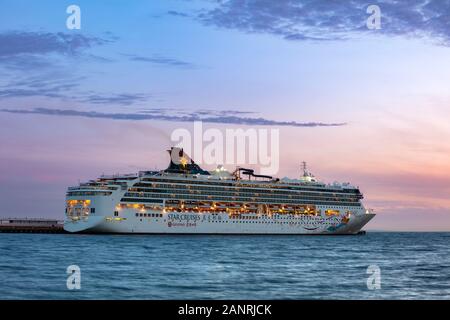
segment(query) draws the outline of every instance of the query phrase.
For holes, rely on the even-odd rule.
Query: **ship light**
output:
[[[77,200],[69,200],[68,202],[69,206],[76,206],[78,202]]]

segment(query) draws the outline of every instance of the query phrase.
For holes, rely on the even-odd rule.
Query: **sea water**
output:
[[[370,232],[365,235],[355,236],[289,236],[147,235],[18,234],[0,233],[0,299],[450,299],[450,233],[404,233]],[[73,274],[70,266],[79,268],[78,277],[80,288],[71,286]]]

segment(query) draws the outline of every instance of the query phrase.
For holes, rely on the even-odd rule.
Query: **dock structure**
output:
[[[34,218],[0,218],[0,233],[67,233],[63,228],[63,221],[58,220],[54,219]]]

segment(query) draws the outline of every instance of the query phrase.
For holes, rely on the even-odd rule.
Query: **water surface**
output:
[[[145,236],[109,235],[36,234],[0,234],[0,299],[385,299],[450,299],[450,233],[392,233],[370,232],[364,236],[210,236],[203,235],[181,236],[149,235]],[[78,265],[81,270],[81,290],[68,290],[66,284],[68,265]],[[381,270],[381,290],[367,290],[368,265],[377,265]]]

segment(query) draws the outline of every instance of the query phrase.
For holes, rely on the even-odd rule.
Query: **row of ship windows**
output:
[[[229,223],[247,223],[266,224],[295,224],[293,225],[301,224],[305,223],[309,225],[313,225],[318,223],[332,225],[333,223],[325,221],[321,222],[318,220],[314,221],[298,222],[289,222],[269,221],[243,221],[237,220],[239,221],[232,221]],[[207,221],[210,222],[223,223],[227,223],[230,221]]]
[[[207,220],[207,222],[216,223],[268,223],[280,223],[284,224],[289,223],[305,223],[309,224],[322,223],[331,223],[330,221],[322,219],[298,219],[290,221],[274,221],[271,219],[264,219],[252,221],[253,220],[245,220],[238,219],[234,220]]]
[[[205,202],[191,201],[183,201],[181,202],[177,200],[166,200],[166,205],[168,205],[172,207],[180,206],[182,204],[186,206],[198,206],[203,204],[204,206]],[[346,206],[338,205],[331,208],[337,210],[351,209],[355,209],[355,207],[353,206]],[[297,203],[296,206],[301,207],[309,206],[312,208],[316,208],[315,204],[312,205],[308,204]],[[226,212],[226,208],[220,206],[215,209],[215,212]],[[220,205],[226,205],[226,201],[225,203],[220,202],[216,202],[214,201],[215,204]],[[272,205],[278,206],[282,206],[285,204],[280,204],[272,203]],[[254,202],[247,202],[246,205],[250,205],[255,203]],[[206,203],[207,207],[211,201],[207,201]],[[157,210],[162,208],[156,207],[152,208]],[[218,215],[218,213],[212,213],[212,215]],[[274,215],[278,215],[278,213],[274,213]],[[231,209],[237,209],[235,208],[228,208]],[[290,213],[286,214],[289,216]],[[324,208],[327,209],[331,209],[329,208]],[[189,211],[189,209],[186,210]]]
[[[95,208],[93,207],[89,208],[91,209],[85,208],[70,208],[66,207],[65,209],[65,213],[76,211],[85,211],[89,210],[91,214],[94,214],[95,212]]]
[[[184,189],[172,190],[167,190],[157,189],[151,190],[141,191],[137,188],[132,188],[125,195],[130,195],[146,197],[150,197],[154,194],[175,194],[173,193],[191,195],[195,193],[196,194],[204,196],[218,196],[222,195],[231,197],[242,196],[252,198],[256,197],[260,198],[261,197],[273,199],[282,198],[288,198],[292,199],[292,197],[297,198],[316,200],[333,199],[331,200],[344,201],[346,200],[351,201],[356,201],[359,199],[357,197],[347,196],[338,196],[330,197],[330,194],[316,195],[298,195],[300,194],[288,195],[264,194],[260,195],[259,193],[239,192],[229,193],[231,192],[214,192],[210,191],[207,193],[201,193],[200,191],[196,191],[196,192]]]
[[[348,194],[349,196],[360,195],[359,189],[354,192],[346,192],[342,190],[321,190],[316,189],[312,190],[305,188],[297,189],[293,190],[289,189],[283,190],[275,190],[272,188],[261,189],[255,188],[244,188],[240,186],[228,187],[216,186],[201,186],[182,184],[162,184],[152,183],[151,185],[147,184],[139,183],[135,183],[132,188],[140,189],[138,188],[147,189],[153,188],[172,189],[185,189],[205,191],[208,192],[214,190],[222,192],[238,192],[261,193],[286,194],[286,193],[293,194],[302,194],[302,193],[302,191],[309,191],[303,193],[304,194],[309,194],[313,193],[322,194],[339,194]]]
[[[148,213],[136,213],[135,216],[138,217],[161,217],[162,219],[163,215],[162,214],[156,213],[146,214]]]
[[[69,189],[75,190],[73,189],[80,190],[86,189],[90,190],[94,189],[101,190],[116,190],[120,187],[116,186],[114,186],[98,184],[90,184],[86,185],[81,185],[77,187],[70,187]]]
[[[165,198],[177,196],[193,197],[205,199],[212,199],[214,194],[201,194],[199,195],[179,192],[175,192],[177,193],[165,191],[158,193],[143,193],[129,192],[125,193],[124,197],[150,198]],[[217,195],[214,195],[214,199],[218,198],[239,199],[259,199],[276,200],[278,199],[283,200],[287,200],[292,199],[291,197],[287,198],[287,197],[272,196],[266,195],[263,197],[258,196],[253,194],[252,196],[242,196],[242,194],[236,195],[228,195],[223,193],[217,193]],[[348,198],[326,197],[313,197],[310,196],[306,197],[297,197],[292,200],[304,199],[313,201],[317,200],[328,201],[357,202],[359,200],[356,198]]]
[[[67,196],[107,196],[112,194],[112,192],[96,191],[69,191],[68,193],[67,191]]]
[[[259,196],[258,193],[263,193],[265,196],[275,198],[278,194],[286,196],[306,196],[310,198],[316,198],[320,199],[330,194],[331,193],[319,193],[315,194],[296,192],[297,193],[288,194],[281,192],[266,192],[263,190],[256,192],[250,189],[247,192],[239,190],[233,190],[234,193],[238,193],[242,195],[248,194],[250,196]],[[112,192],[98,191],[68,191],[66,196],[97,196],[101,195],[103,196],[107,196],[112,194]],[[171,188],[171,190],[150,190],[139,188],[131,188],[128,190],[137,192],[148,193],[152,193],[156,192],[163,193],[184,192],[188,192],[190,189]],[[210,188],[220,191],[216,192],[209,190],[195,190],[199,193],[201,191],[207,192],[211,195],[222,195],[227,191],[232,197],[233,195],[232,191],[224,190],[219,189],[221,188]],[[344,199],[355,199],[355,200],[359,198],[359,193],[357,198],[351,195],[339,195]],[[149,191],[151,192],[144,192]]]
[[[230,187],[238,187],[243,188],[247,187],[252,189],[257,188],[283,189],[294,190],[320,191],[330,191],[325,186],[312,188],[312,187],[297,186],[277,185],[272,183],[270,184],[251,184],[241,183],[237,184],[233,183],[225,183],[219,180],[214,182],[204,181],[193,181],[191,180],[187,181],[166,179],[150,178],[144,178],[140,180],[143,181],[153,183],[157,182],[170,183],[180,183],[198,185],[206,185]],[[332,191],[336,190],[337,192],[352,193],[356,193],[359,191],[356,189],[333,189]]]
[[[289,204],[298,204],[300,200],[300,202],[305,204],[320,205],[328,205],[355,206],[359,206],[359,202],[347,202],[325,201],[317,201],[305,199],[293,200],[283,199],[279,199],[279,203]],[[250,203],[253,202],[274,203],[274,199],[258,199],[256,200],[249,198],[234,197],[234,200],[226,197],[218,197],[220,196],[214,198],[215,201],[237,201]],[[173,195],[172,199],[186,200],[190,200],[211,201],[211,199],[207,199],[203,196],[185,196]],[[135,198],[130,198],[131,195],[127,195],[120,201],[127,202],[156,202],[152,199],[141,198],[137,197]],[[167,199],[167,195],[153,195],[154,198]]]
[[[274,219],[279,220],[277,219],[286,220],[305,220],[303,219],[309,220],[313,219],[313,220],[321,222],[322,221],[326,221],[325,219],[321,218],[314,218],[307,216],[294,217],[290,216],[286,217],[283,217],[279,215],[273,215],[273,218],[269,218],[265,217],[260,218],[256,216],[242,217],[235,217],[231,216],[230,219],[243,220],[270,220]]]
[[[327,221],[321,221],[291,222],[271,221],[243,221],[239,220],[235,221],[211,221],[207,220],[209,221],[202,221],[200,222],[217,223],[247,223],[258,224],[281,224],[302,225],[304,224],[309,225],[314,225],[318,223],[327,225],[333,225],[335,224]],[[141,223],[144,220],[140,219]],[[196,222],[198,221],[192,221],[192,223]],[[163,221],[166,222],[166,220]]]
[[[202,222],[205,221],[213,223],[226,223],[230,222],[235,223],[270,223],[290,223],[297,222],[299,219],[302,223],[306,220],[306,223],[330,223],[329,220],[321,219],[303,219],[304,218],[284,219],[287,220],[293,220],[290,222],[285,222],[273,221],[273,219],[262,219],[254,220],[238,219],[234,218],[236,219],[224,220],[211,220],[209,219],[205,220],[201,220]],[[136,213],[135,216],[138,217],[150,217],[161,218],[164,216],[161,214],[150,214]],[[191,222],[195,222],[199,220],[194,220]]]
[[[253,223],[266,223],[266,222],[270,223],[273,219],[265,217],[250,216],[246,217],[244,216],[239,218],[237,217],[230,217],[230,220],[233,224],[234,222]],[[330,219],[316,218],[310,219],[307,217],[283,217],[279,215],[275,215],[272,217],[276,219],[289,220],[297,220],[295,221],[302,220],[300,221],[307,220],[313,220],[312,224],[313,223],[326,223]],[[162,218],[164,214],[156,213],[135,213],[135,217],[151,217]],[[208,222],[228,223],[227,220],[214,219],[212,220],[208,218]],[[116,210],[113,215],[118,216],[118,212]],[[248,220],[260,220],[258,221],[246,221]],[[311,222],[306,222],[309,223]]]

